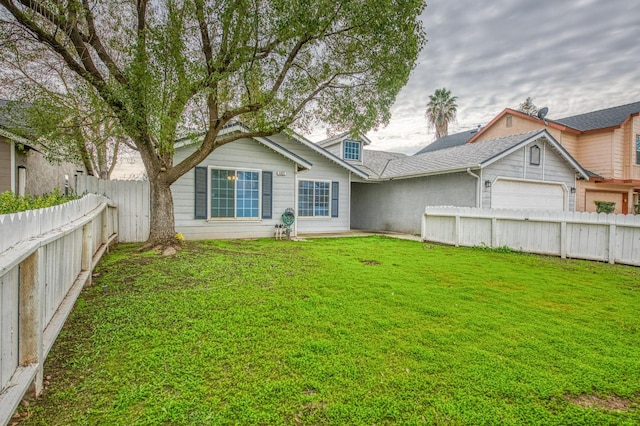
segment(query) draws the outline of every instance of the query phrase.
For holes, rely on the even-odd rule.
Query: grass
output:
[[[50,383],[44,398],[22,410],[29,412],[24,424],[293,424],[638,424],[640,420],[640,268],[475,249],[456,248],[378,237],[302,241],[214,241],[191,243],[174,257],[164,257],[150,253],[137,254],[135,245],[119,245],[99,264],[93,286],[83,292],[72,315],[51,352],[44,371]]]

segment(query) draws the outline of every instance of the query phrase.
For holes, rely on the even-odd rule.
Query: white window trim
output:
[[[262,222],[262,169],[256,169],[244,168],[230,167],[208,166],[207,171],[207,220],[209,222],[216,222],[220,221],[227,222]],[[258,217],[236,217],[236,201],[237,185],[234,189],[234,217],[228,217],[220,218],[211,216],[211,170],[225,170],[234,171],[237,176],[237,171],[258,172],[258,180],[259,184],[258,195]]]
[[[361,162],[362,160],[363,153],[361,152],[363,151],[362,142],[355,140],[347,139],[342,141],[342,158],[346,161],[357,162]],[[359,159],[347,159],[345,155],[346,145],[347,142],[350,142],[358,144],[359,149],[358,154]]]
[[[298,211],[298,215],[299,219],[303,220],[307,219],[322,219],[331,220],[331,211],[332,193],[332,189],[331,180],[321,179],[298,179],[296,183],[296,192],[298,195],[296,202],[296,210]],[[329,201],[328,216],[315,216],[317,215],[309,216],[303,216],[299,214],[300,209],[299,202],[299,183],[304,181],[309,182],[324,182],[329,184]],[[315,214],[315,203],[313,207],[314,212]]]

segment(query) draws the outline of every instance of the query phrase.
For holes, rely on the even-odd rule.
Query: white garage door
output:
[[[493,185],[491,189],[491,208],[537,210],[556,210],[563,211],[565,208],[565,192],[562,185],[539,182],[515,181],[498,179]]]

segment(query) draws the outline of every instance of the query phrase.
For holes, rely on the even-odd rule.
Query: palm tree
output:
[[[429,100],[425,114],[430,127],[434,125],[436,132],[436,139],[448,135],[448,124],[456,119],[457,107],[457,96],[451,96],[451,92],[445,88],[441,89],[436,89],[433,95],[429,95]]]

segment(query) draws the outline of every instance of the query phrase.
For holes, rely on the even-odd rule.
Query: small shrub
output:
[[[483,243],[483,244],[476,246],[471,247],[478,250],[494,252],[496,253],[515,254],[517,253],[522,254],[522,250],[514,249],[505,245],[506,246],[494,247],[490,247]]]
[[[17,195],[10,191],[0,193],[0,214],[9,214],[29,210],[44,208],[65,203],[78,198],[77,196],[66,196],[62,194],[60,190],[57,187],[52,193],[39,196],[35,196],[27,195],[23,196]]]
[[[593,201],[596,205],[596,212],[599,213],[612,213],[616,210],[615,209],[616,202],[606,201]]]

